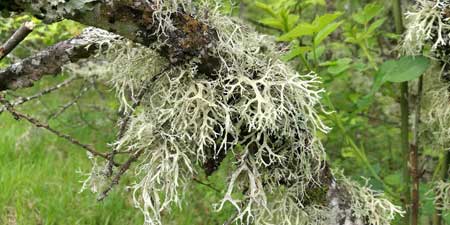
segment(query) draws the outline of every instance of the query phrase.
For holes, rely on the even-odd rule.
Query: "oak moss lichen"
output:
[[[77,72],[86,76],[97,75],[111,84],[115,89],[123,111],[132,110],[133,98],[143,87],[150,87],[146,93],[139,109],[135,111],[125,135],[113,145],[124,151],[146,149],[136,170],[136,183],[133,187],[135,204],[144,212],[146,224],[161,224],[161,212],[168,211],[174,206],[181,206],[182,192],[186,191],[193,177],[198,175],[211,159],[219,161],[226,155],[231,156],[235,169],[229,172],[228,185],[222,201],[215,206],[220,211],[226,203],[233,205],[237,212],[235,222],[240,224],[321,225],[334,223],[331,215],[340,213],[327,206],[326,199],[327,185],[320,179],[324,170],[325,152],[317,134],[321,132],[326,133],[329,129],[321,120],[317,110],[321,110],[320,100],[323,91],[320,87],[320,80],[314,73],[300,74],[280,59],[281,54],[272,38],[257,33],[237,20],[220,14],[204,4],[196,5],[188,1],[158,1],[153,15],[160,21],[156,35],[159,40],[149,48],[125,40],[101,30],[92,30],[96,35],[101,50],[96,58],[98,64],[76,68]],[[189,31],[196,31],[199,24],[192,22],[192,18],[215,30],[217,41],[208,48],[208,54],[217,57],[217,66],[207,74],[199,71],[202,61],[195,57],[175,65],[157,52],[166,45],[163,36],[174,31],[172,17],[180,10],[191,15],[184,27]],[[359,186],[346,180],[338,180],[349,193],[349,212],[356,221],[368,221],[375,225],[388,225],[400,209],[367,188]],[[101,165],[96,164],[92,178],[101,179],[98,172]],[[317,194],[311,194],[311,190],[317,190]],[[91,182],[98,185],[103,182]]]

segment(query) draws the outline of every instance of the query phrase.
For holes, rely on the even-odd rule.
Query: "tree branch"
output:
[[[98,47],[93,40],[86,37],[90,33],[91,29],[86,29],[82,34],[74,38],[60,42],[32,56],[26,58],[0,71],[0,91],[11,90],[33,86],[34,82],[40,79],[45,75],[55,75],[61,72],[63,66],[69,63],[78,61],[78,60],[87,58],[95,53]]]
[[[199,58],[198,68],[199,72],[206,74],[210,74],[220,65],[220,60],[215,56],[210,51],[216,44],[218,38],[215,30],[181,9],[177,12],[170,15],[171,23],[171,29],[161,30],[161,24],[165,24],[164,18],[161,18],[154,14],[155,10],[159,8],[158,1],[136,0],[124,0],[108,1],[93,0],[80,2],[77,8],[73,8],[75,0],[67,0],[60,3],[49,3],[45,1],[11,0],[5,0],[4,5],[0,4],[0,10],[5,9],[9,11],[23,12],[24,11],[32,14],[46,22],[51,23],[64,18],[73,20],[89,26],[93,26],[99,28],[112,32],[144,45],[149,46],[157,41],[162,44],[162,48],[157,48],[161,55],[167,58],[173,64],[179,64],[189,61],[193,58]]]
[[[30,21],[31,22],[25,22],[9,39],[4,45],[0,47],[0,61],[5,57],[21,42],[33,31],[35,25],[34,23]]]
[[[142,149],[140,149],[130,156],[128,160],[123,164],[120,167],[118,172],[114,177],[110,184],[101,194],[98,198],[99,199],[96,200],[101,201],[107,197],[112,188],[118,184],[121,178],[126,171],[130,168],[131,164],[138,160],[138,159],[142,154],[145,151]]]

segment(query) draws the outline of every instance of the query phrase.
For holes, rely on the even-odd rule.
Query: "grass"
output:
[[[86,178],[83,174],[89,172],[91,164],[84,150],[46,131],[32,126],[26,121],[17,121],[7,112],[3,112],[0,117],[0,224],[5,225],[57,225],[114,225],[143,224],[143,217],[140,211],[134,207],[131,194],[123,186],[132,184],[132,179],[128,177],[122,181],[122,186],[115,189],[104,202],[97,202],[95,194],[88,191],[80,193],[82,185],[81,181]],[[91,90],[82,97],[78,105],[74,105],[57,118],[49,121],[52,127],[69,134],[86,143],[94,144],[97,149],[107,149],[107,144],[113,140],[116,132],[113,112],[118,108],[113,95],[104,88],[99,91]],[[164,211],[164,224],[189,225],[221,225],[234,212],[230,206],[220,213],[215,213],[212,209],[212,204],[218,202],[223,195],[223,191],[217,192],[204,185],[198,184],[193,184],[184,195],[186,200],[181,209],[175,207],[170,214]],[[78,80],[67,89],[28,103],[18,109],[45,121],[52,112],[57,110],[81,90],[82,83]],[[13,93],[22,96],[27,96],[41,89],[63,81],[67,76],[46,78],[38,83],[35,87]],[[225,163],[224,168],[204,182],[213,183],[219,190],[224,190],[229,163]]]
[[[86,177],[82,174],[76,172],[80,170],[88,172],[91,165],[83,150],[45,131],[31,126],[25,121],[16,121],[6,111],[0,117],[0,224],[49,224],[96,224],[100,225],[113,224],[143,224],[141,213],[134,209],[128,193],[115,192],[103,202],[97,203],[95,194],[88,192],[79,193],[81,186],[80,181]],[[113,129],[113,123],[98,117],[102,113],[85,113],[85,119],[90,125],[82,124],[77,107],[73,107],[56,120],[51,122],[52,126],[69,133],[87,143],[94,142],[99,149],[111,140],[115,132],[102,132],[102,129]],[[32,102],[20,109],[35,115],[45,115],[47,111],[58,107],[73,94],[71,93],[60,93],[46,97],[39,102]],[[64,79],[62,77],[57,79],[51,78],[39,83],[37,87],[19,94],[24,94]],[[89,98],[84,100],[94,100],[91,104],[99,103],[100,98],[92,93],[88,93]],[[67,124],[72,126],[68,129],[61,128]],[[96,131],[88,126],[98,126]]]

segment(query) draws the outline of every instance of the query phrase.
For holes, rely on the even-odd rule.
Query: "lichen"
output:
[[[434,193],[435,197],[433,198],[434,202],[435,205],[438,210],[446,210],[450,209],[450,183],[442,181],[437,181],[439,182],[434,183],[433,188],[428,194]]]
[[[424,126],[424,131],[421,133],[430,137],[429,139],[431,140],[429,144],[437,149],[448,149],[450,146],[449,134],[450,136],[450,107],[448,107],[450,102],[450,91],[449,93],[450,84],[442,79],[441,73],[437,72],[429,74],[425,79],[425,87],[423,101],[424,116],[423,114],[422,119]]]
[[[397,215],[402,215],[404,212],[400,207],[393,204],[389,201],[383,193],[372,190],[368,184],[361,185],[340,175],[340,177],[337,181],[341,189],[345,191],[349,201],[346,203],[350,205],[348,210],[355,225],[356,224],[385,225],[390,225]]]
[[[42,18],[44,22],[51,23],[60,20],[65,17],[72,15],[76,13],[84,11],[91,10],[91,5],[99,0],[69,0],[71,1],[63,0],[43,0],[37,1],[25,0],[21,0],[20,4],[28,6],[29,11],[33,12],[37,17]]]
[[[217,31],[217,43],[210,48],[209,54],[216,56],[221,62],[208,74],[198,72],[199,59],[195,58],[180,65],[171,65],[168,60],[160,57],[155,50],[122,39],[107,37],[99,39],[102,43],[96,64],[84,64],[76,69],[78,73],[88,76],[93,74],[110,83],[115,89],[121,104],[122,111],[132,110],[133,98],[143,87],[149,87],[139,108],[135,111],[125,135],[112,145],[124,151],[146,150],[136,168],[136,183],[134,187],[134,201],[144,214],[146,224],[161,224],[161,212],[170,210],[171,206],[181,206],[182,195],[192,178],[200,173],[199,167],[205,166],[207,160],[219,158],[220,154],[229,154],[235,169],[229,173],[228,184],[223,200],[217,203],[216,209],[221,210],[225,204],[232,204],[237,212],[235,222],[239,224],[278,224],[282,225],[305,224],[329,224],[330,209],[324,206],[324,194],[307,196],[310,189],[323,190],[321,180],[325,159],[325,151],[316,133],[330,130],[319,117],[321,93],[320,80],[314,73],[300,74],[280,59],[281,55],[271,37],[259,34],[236,19],[220,15],[217,9],[189,12],[196,18]],[[399,210],[378,194],[344,180],[345,187],[350,188],[354,214],[377,225],[386,225]],[[157,15],[162,22],[161,30],[170,29],[171,15],[181,8],[186,11],[195,9],[189,1],[156,1],[164,6]],[[200,5],[202,9],[208,6]]]
[[[427,0],[418,1],[413,9],[407,13],[407,30],[405,33],[402,48],[408,55],[428,54],[438,62],[438,65],[441,69],[425,76],[425,89],[422,103],[424,111],[423,121],[425,129],[420,135],[430,135],[431,139],[430,144],[440,149],[448,149],[450,144],[448,137],[450,134],[450,108],[447,106],[450,100],[449,87],[450,75],[449,71],[450,67],[449,60],[450,52],[448,47],[450,43],[450,25],[449,21],[450,15],[450,1],[446,0],[433,1]],[[431,51],[427,51],[428,47]]]
[[[407,29],[404,35],[403,42],[403,50],[410,55],[415,55],[421,53],[424,47],[428,43],[430,43],[432,47],[432,52],[439,48],[449,45],[449,38],[450,24],[448,23],[449,11],[449,0],[443,0],[434,1],[426,0],[418,0],[414,8],[406,13],[406,18],[407,20],[406,25]]]

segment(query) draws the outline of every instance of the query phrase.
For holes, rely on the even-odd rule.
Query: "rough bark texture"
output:
[[[74,4],[74,0],[48,7],[49,3],[31,3],[25,0],[8,0],[4,3],[0,3],[0,11],[4,10],[20,12],[26,11],[47,22],[53,22],[63,18],[74,20],[86,25],[97,27],[115,33],[146,46],[149,46],[157,40],[158,35],[160,39],[160,43],[165,43],[159,49],[160,55],[167,57],[172,64],[180,64],[190,60],[195,57],[200,59],[199,67],[199,71],[205,74],[212,74],[214,70],[219,64],[219,59],[211,54],[209,50],[215,44],[217,37],[215,30],[188,14],[181,11],[172,15],[173,27],[172,31],[158,32],[159,25],[161,21],[157,21],[153,15],[155,6],[144,0],[126,0],[110,1],[105,1],[81,0],[78,7],[72,7],[72,11],[60,10],[64,7]]]
[[[97,46],[92,42],[86,39],[83,35],[61,42],[25,59],[10,66],[3,70],[0,70],[0,91],[7,90],[16,90],[14,89],[29,87],[33,85],[34,81],[41,79],[45,75],[55,75],[61,72],[62,67],[67,64],[73,62],[86,58],[95,53]]]

